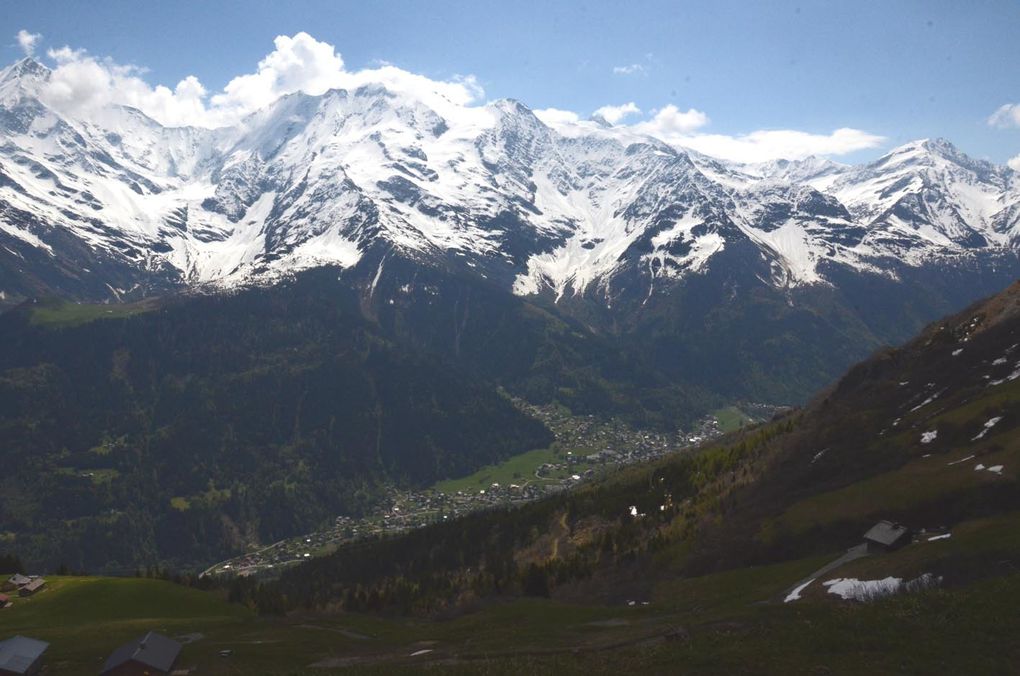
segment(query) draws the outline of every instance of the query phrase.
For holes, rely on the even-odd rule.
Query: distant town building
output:
[[[4,582],[2,588],[5,591],[9,591],[16,590],[30,582],[31,578],[21,574],[14,574]]]
[[[170,638],[154,632],[150,632],[141,638],[123,645],[115,650],[107,660],[101,672],[101,676],[154,676],[171,673],[178,658],[182,644]]]
[[[891,551],[911,542],[912,532],[908,526],[884,520],[874,525],[864,536],[864,540],[868,547],[868,551]]]
[[[32,579],[26,584],[19,587],[18,592],[21,597],[31,596],[45,587],[46,583],[45,579],[38,577]]]
[[[21,676],[38,674],[42,665],[43,655],[49,646],[46,642],[18,635],[0,642],[0,676]]]

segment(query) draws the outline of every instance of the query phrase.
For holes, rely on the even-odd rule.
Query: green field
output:
[[[468,476],[439,482],[433,486],[434,489],[446,493],[454,493],[458,491],[473,492],[487,488],[494,483],[504,484],[533,482],[552,483],[566,477],[569,473],[565,471],[551,472],[542,479],[536,477],[535,472],[542,464],[566,462],[566,452],[549,449],[536,449],[513,457],[500,463],[485,466]]]
[[[94,304],[66,302],[61,300],[45,300],[32,309],[30,317],[31,324],[56,328],[76,326],[98,320],[122,318],[150,311],[156,308],[155,301],[149,300],[132,303]]]
[[[712,415],[719,423],[720,432],[727,433],[735,431],[746,425],[755,422],[755,419],[748,415],[734,405],[714,411]]]
[[[1013,639],[1020,628],[1020,573],[957,581],[945,588],[863,604],[839,601],[816,583],[798,603],[781,603],[785,590],[839,552],[828,555],[724,572],[702,577],[665,579],[643,594],[638,593],[607,606],[524,598],[493,602],[448,619],[297,611],[285,618],[261,618],[215,594],[148,579],[52,577],[49,588],[0,612],[0,638],[19,633],[49,641],[48,673],[92,674],[115,646],[151,630],[193,640],[184,646],[178,667],[205,674],[452,673],[711,673],[853,674],[858,673],[1009,673],[1020,656],[1020,645]],[[856,561],[831,575],[873,579],[889,575],[906,576],[977,556],[983,561],[1016,560],[1020,514],[1012,513],[957,525],[950,540],[912,545],[898,552]],[[228,659],[217,656],[224,648],[233,651]]]

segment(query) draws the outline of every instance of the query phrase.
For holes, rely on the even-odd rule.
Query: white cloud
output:
[[[607,122],[611,124],[616,124],[626,117],[641,113],[640,108],[633,102],[629,102],[622,105],[616,106],[609,105],[603,106],[594,111],[594,115],[600,116]]]
[[[341,87],[344,74],[344,62],[333,46],[316,40],[307,33],[301,32],[292,37],[280,35],[274,39],[275,50],[261,60],[254,73],[237,76],[228,82],[222,93],[212,96],[211,106],[223,111],[236,110],[241,114],[264,107],[284,95],[299,91],[314,95],[320,95],[329,89]]]
[[[221,92],[210,93],[194,75],[185,77],[172,87],[148,84],[140,68],[93,56],[84,51],[64,47],[46,52],[56,64],[41,96],[58,110],[86,115],[113,103],[136,107],[163,124],[215,127],[233,123],[282,96],[298,91],[318,95],[332,88],[352,89],[377,83],[393,91],[413,97],[448,119],[469,114],[470,107],[484,98],[484,90],[473,76],[455,76],[448,80],[434,80],[385,63],[357,71],[346,70],[343,59],[333,46],[303,32],[274,39],[274,49],[258,63],[254,71],[231,79]],[[794,130],[763,130],[735,136],[701,132],[711,122],[705,113],[692,107],[684,112],[672,104],[651,112],[651,117],[625,126],[624,119],[642,113],[634,101],[618,105],[607,105],[595,110],[620,133],[648,134],[676,146],[689,147],[709,155],[734,161],[751,162],[779,158],[799,158],[811,155],[839,155],[880,145],[884,138],[856,129],[838,129],[829,134],[816,134]],[[534,112],[542,121],[564,129],[598,126],[584,121],[576,112],[548,107]],[[28,48],[34,48],[39,37],[28,33]],[[1015,108],[1002,107],[997,115],[1015,114]],[[1015,169],[1020,157],[1010,161]]]
[[[41,38],[41,34],[35,33],[31,33],[24,29],[20,29],[16,35],[16,39],[20,47],[26,56],[32,56],[34,53],[36,45]]]
[[[1005,128],[1013,126],[1020,127],[1020,104],[1004,104],[991,115],[988,119],[988,124],[996,127]]]
[[[1020,155],[1018,155],[1007,161],[1007,165],[1014,170],[1020,172]]]
[[[574,124],[580,121],[580,116],[575,112],[553,108],[549,108],[532,111],[544,124],[553,126],[567,124]]]
[[[646,75],[647,69],[643,64],[635,63],[626,65],[618,66],[613,67],[612,72],[617,75],[623,75],[627,76],[632,75]]]
[[[470,105],[485,95],[483,89],[473,76],[456,76],[448,81],[436,81],[387,64],[371,69],[348,71],[334,46],[301,32],[293,36],[278,36],[274,41],[275,49],[259,62],[254,72],[233,77],[221,91],[210,96],[196,76],[187,76],[172,88],[162,85],[151,86],[142,77],[143,71],[136,67],[117,64],[111,60],[97,58],[84,51],[65,47],[47,52],[56,64],[43,96],[52,106],[70,113],[87,114],[112,103],[136,107],[163,124],[215,127],[231,124],[287,94],[298,92],[319,95],[332,88],[354,89],[367,84],[381,84],[394,91],[413,95],[442,114],[447,109]]]
[[[738,135],[710,134],[700,130],[711,122],[708,115],[692,107],[684,112],[672,104],[652,112],[651,118],[629,124],[616,124],[612,133],[627,135],[638,134],[653,137],[674,146],[692,149],[710,156],[729,161],[749,163],[778,159],[800,159],[810,156],[837,156],[880,146],[886,141],[884,137],[853,128],[841,128],[825,135],[795,130],[760,130]],[[551,108],[534,112],[547,124],[558,127],[562,134],[594,132],[598,127],[584,120],[575,112]],[[604,106],[595,111],[611,123],[619,123],[625,115],[639,114],[636,104],[631,102],[620,106]],[[1020,165],[1020,156],[1010,162]]]
[[[878,147],[885,142],[885,138],[858,129],[840,128],[829,134],[818,134],[794,130],[761,130],[742,135],[734,136],[714,134],[702,134],[663,139],[717,158],[740,162],[760,162],[775,159],[801,159],[812,155],[821,156],[842,155],[856,151]]]
[[[203,100],[206,94],[205,89],[194,75],[184,78],[172,89],[162,85],[152,87],[141,78],[141,69],[131,66],[122,66],[108,59],[99,60],[82,50],[74,50],[66,46],[59,49],[50,49],[47,55],[57,63],[41,95],[46,102],[61,111],[75,115],[88,115],[99,111],[111,104],[128,105],[139,109],[160,122],[170,125],[192,124],[210,117]]]
[[[635,124],[631,127],[640,133],[648,134],[669,142],[673,138],[689,134],[709,123],[709,118],[704,112],[691,108],[685,112],[680,110],[674,105],[670,104],[654,112],[654,116],[651,120]]]

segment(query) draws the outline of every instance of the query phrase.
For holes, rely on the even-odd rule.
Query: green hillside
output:
[[[803,408],[734,432],[696,451],[614,471],[601,480],[520,507],[488,510],[396,536],[355,543],[266,579],[221,580],[223,587],[208,592],[142,579],[54,578],[50,589],[0,612],[0,632],[30,634],[53,642],[50,660],[59,673],[90,673],[115,644],[149,629],[196,639],[183,648],[181,666],[212,674],[385,673],[711,673],[852,674],[863,673],[1011,673],[1020,659],[1020,614],[1020,382],[1020,284],[932,327],[902,348],[876,353]],[[868,528],[885,518],[913,528],[913,541],[899,549],[851,559]],[[886,596],[863,588],[891,579],[915,581]]]

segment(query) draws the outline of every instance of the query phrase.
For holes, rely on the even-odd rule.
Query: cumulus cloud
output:
[[[580,116],[575,112],[553,108],[546,108],[532,111],[544,124],[556,126],[554,125],[574,124],[580,121]]]
[[[24,29],[20,29],[16,35],[16,39],[20,47],[26,56],[31,56],[34,54],[37,43],[42,38],[41,34],[36,33],[32,33]]]
[[[46,52],[55,65],[41,96],[58,110],[86,115],[114,104],[136,107],[163,124],[214,127],[232,124],[282,96],[296,92],[318,95],[332,88],[353,89],[367,85],[380,85],[423,102],[448,119],[468,114],[469,107],[484,99],[484,91],[474,76],[455,76],[447,80],[434,80],[383,62],[362,70],[347,70],[343,59],[334,46],[303,32],[290,36],[278,36],[274,41],[274,49],[261,60],[252,72],[233,77],[220,92],[209,92],[195,76],[187,76],[172,87],[147,83],[144,70],[66,46]],[[825,135],[792,130],[763,130],[741,135],[708,134],[702,129],[711,123],[707,114],[693,107],[685,111],[672,104],[652,111],[647,119],[624,123],[642,112],[633,101],[618,105],[606,105],[595,111],[621,134],[648,134],[676,146],[689,147],[709,155],[734,161],[751,162],[780,158],[796,159],[810,155],[838,155],[882,145],[884,138],[861,130],[844,128]],[[542,121],[561,128],[598,127],[570,110],[549,108],[534,112]],[[22,30],[18,41],[27,50],[35,48],[39,37]],[[992,118],[1012,119],[1017,107],[1004,106]],[[1016,169],[1020,157],[1010,161]]]
[[[826,134],[813,133],[796,130],[759,130],[744,134],[732,135],[705,133],[704,128],[711,123],[707,114],[694,108],[684,111],[672,104],[650,112],[650,118],[626,124],[621,123],[625,116],[638,115],[640,111],[635,103],[631,102],[620,106],[604,106],[594,112],[615,125],[614,132],[626,135],[636,134],[653,137],[674,146],[692,149],[710,156],[730,161],[748,163],[780,159],[800,159],[810,156],[837,156],[881,146],[886,141],[884,137],[858,129],[840,128]],[[579,115],[568,110],[548,109],[535,113],[548,124],[561,125],[560,132],[569,133],[572,127],[580,132],[589,123],[582,121]]]
[[[836,156],[881,146],[885,141],[884,137],[853,128],[839,128],[828,134],[818,134],[795,130],[761,130],[742,135],[699,134],[669,138],[663,140],[721,159],[740,162],[760,162],[775,159],[802,159],[809,156]]]
[[[203,100],[206,95],[205,89],[194,75],[184,78],[172,89],[163,85],[152,87],[141,78],[142,70],[136,67],[119,65],[108,59],[98,59],[83,51],[65,47],[48,50],[48,56],[57,63],[41,95],[46,102],[61,111],[80,116],[100,111],[110,104],[128,105],[139,109],[160,122],[170,125],[190,124],[209,116]]]
[[[1020,104],[1013,103],[1003,105],[994,112],[988,119],[988,124],[992,126],[1001,128],[1014,127],[1020,127]]]
[[[654,136],[668,142],[673,138],[689,134],[709,123],[709,118],[704,112],[691,108],[686,111],[681,111],[676,105],[670,104],[655,111],[651,120],[631,125],[634,130]]]
[[[612,70],[613,74],[626,76],[635,75],[646,75],[647,69],[643,64],[637,63],[618,66],[614,66]]]
[[[112,104],[128,105],[139,109],[163,124],[214,127],[228,125],[288,94],[296,92],[319,95],[332,88],[354,89],[363,85],[381,84],[396,92],[410,94],[442,113],[444,108],[470,105],[484,96],[484,90],[473,76],[456,76],[447,81],[437,81],[385,64],[375,68],[352,71],[346,70],[342,57],[332,45],[301,31],[293,36],[278,36],[274,41],[274,50],[261,60],[254,71],[231,79],[222,91],[210,94],[196,76],[187,76],[171,88],[164,85],[151,86],[143,78],[144,72],[135,66],[123,65],[68,47],[50,50],[47,55],[57,63],[42,96],[54,107],[71,113],[86,114]]]
[[[629,102],[618,106],[609,105],[603,106],[594,111],[594,115],[602,117],[607,122],[615,125],[625,118],[632,115],[640,114],[642,110],[633,102]]]
[[[1014,170],[1020,172],[1020,155],[1016,155],[1018,156],[1011,158],[1013,159],[1008,160],[1007,165]]]

